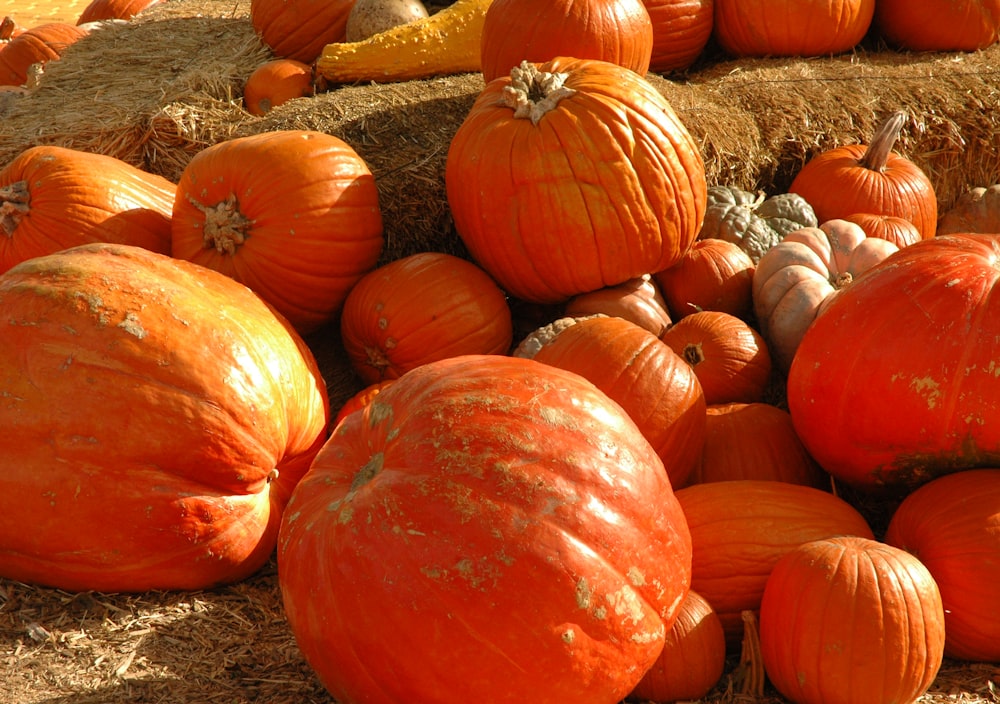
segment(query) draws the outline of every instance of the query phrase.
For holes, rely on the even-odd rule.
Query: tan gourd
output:
[[[394,27],[362,41],[333,43],[326,45],[316,63],[318,73],[331,83],[350,83],[360,81],[390,82],[411,80],[480,70],[480,42],[485,14],[492,0],[458,0],[454,4],[442,9],[426,18]]]

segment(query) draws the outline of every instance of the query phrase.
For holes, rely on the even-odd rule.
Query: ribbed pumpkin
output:
[[[563,310],[565,317],[583,317],[597,314],[601,314],[623,318],[640,326],[659,337],[672,322],[669,310],[658,285],[651,275],[647,274],[616,285],[576,295],[567,302]]]
[[[930,572],[915,556],[875,540],[854,536],[839,536],[807,543],[783,556],[774,566],[763,592],[759,620],[761,653],[769,680],[788,700],[805,704],[852,702],[868,704],[902,704],[914,702],[931,686],[942,664],[945,633],[945,615],[939,590]]]
[[[919,3],[913,3],[906,0],[877,0],[873,24],[879,35],[894,47],[911,51],[973,51],[986,48],[1000,40],[1000,0],[923,0]]]
[[[252,71],[245,82],[243,99],[245,107],[250,114],[260,116],[266,114],[272,109],[292,99],[312,96],[316,91],[312,66],[293,59],[274,59],[265,62]]]
[[[1000,184],[992,184],[988,186],[976,186],[962,193],[950,207],[944,212],[939,220],[937,234],[974,233],[1000,234]]]
[[[664,97],[637,73],[605,61],[562,58],[541,65],[527,64],[486,85],[452,139],[446,162],[447,198],[458,233],[474,258],[513,296],[540,303],[559,303],[574,295],[617,284],[673,265],[695,240],[704,215],[707,192],[703,162],[697,145]]]
[[[508,354],[513,337],[511,312],[504,294],[488,274],[471,262],[453,255],[435,252],[423,252],[390,262],[364,275],[348,294],[340,319],[341,338],[349,359],[361,378],[369,384],[398,377],[417,366],[448,357],[469,354]]]
[[[290,58],[309,64],[315,62],[326,45],[345,41],[347,20],[356,0],[250,0],[250,20],[253,28],[264,44],[268,46],[277,58]]]
[[[788,190],[800,195],[811,204],[820,222],[845,218],[857,212],[898,216],[911,222],[925,239],[935,236],[938,216],[937,196],[930,178],[916,163],[892,149],[909,118],[905,112],[898,111],[891,114],[879,125],[869,144],[847,144],[822,150],[808,160],[794,177]]]
[[[855,535],[868,538],[875,538],[864,517],[846,501],[828,492],[806,486],[767,480],[736,480],[695,484],[676,490],[676,496],[687,518],[692,540],[692,588],[708,601],[720,616],[730,648],[740,642],[743,632],[742,610],[758,610],[769,573],[779,559],[804,543],[837,535]]]
[[[726,653],[726,640],[720,619],[708,602],[694,591],[689,591],[681,606],[676,620],[667,634],[663,650],[659,657],[632,692],[629,700],[661,702],[696,701],[707,695],[720,679],[725,669]]]
[[[643,0],[653,29],[653,42],[649,67],[653,72],[664,73],[687,69],[699,58],[710,40],[714,24],[714,0]]]
[[[653,43],[653,31],[649,15],[642,0],[493,0],[486,12],[481,38],[481,69],[486,82],[502,76],[507,76],[524,61],[540,63],[562,56],[607,61],[644,75],[648,71]]]
[[[473,355],[432,362],[405,374],[339,425],[296,490],[283,517],[278,556],[279,583],[289,624],[305,657],[338,702],[494,702],[498,704],[584,702],[615,704],[627,695],[658,656],[690,585],[690,544],[686,524],[659,458],[623,410],[583,377],[536,361],[497,355]]]
[[[146,9],[164,0],[91,0],[84,8],[78,18],[76,24],[81,25],[88,23],[115,19],[130,20]]]
[[[676,319],[704,310],[721,311],[748,321],[753,312],[752,285],[755,264],[748,253],[735,243],[722,239],[708,238],[697,240],[674,266],[654,274],[655,280],[659,285],[669,309]]]
[[[730,54],[739,57],[786,56],[819,57],[849,51],[863,39],[872,22],[877,0],[714,0],[714,36],[721,47]]]
[[[706,404],[703,391],[693,370],[673,351],[650,332],[628,321],[616,317],[593,316],[579,319],[563,318],[538,330],[520,343],[514,354],[574,372],[588,379],[620,405],[636,423],[663,461],[674,487],[685,485],[700,457],[705,435]]]
[[[87,34],[87,30],[70,23],[52,22],[32,27],[19,33],[7,42],[0,54],[0,85],[21,86],[25,84],[29,68],[34,64],[45,64],[61,57],[66,49]]]
[[[133,591],[204,588],[248,577],[270,557],[275,544],[280,514],[292,490],[325,440],[329,414],[326,387],[309,349],[287,324],[245,287],[215,272],[134,246],[96,243],[28,260],[0,275],[0,313],[6,322],[0,353],[0,422],[6,431],[0,437],[0,554],[0,576],[72,590]]]
[[[898,247],[888,240],[868,237],[862,227],[848,220],[837,219],[823,222],[819,227],[802,229],[790,234],[764,254],[754,271],[752,285],[752,296],[756,318],[760,331],[780,369],[787,372],[802,338],[808,328],[837,295],[875,265],[897,251]]]
[[[830,478],[809,455],[795,431],[790,414],[782,408],[763,402],[708,405],[704,447],[700,462],[691,479],[692,483],[749,479],[782,481],[824,489],[830,487]]]
[[[1000,336],[1000,298],[995,294],[1000,275],[1000,243],[994,235],[952,235],[923,240],[898,251],[838,294],[804,335],[789,371],[786,389],[788,405],[796,430],[811,455],[834,477],[862,488],[894,490],[912,488],[940,474],[990,463],[1000,457],[1000,425],[989,421],[1000,414],[1000,396],[997,392],[995,345]]]
[[[57,146],[39,145],[22,151],[0,171],[0,273],[27,259],[85,243],[107,242],[140,246],[164,254],[170,251],[172,209],[176,191],[175,185],[163,177],[146,172],[114,157]]]
[[[680,319],[661,335],[661,339],[691,366],[700,382],[708,404],[762,401],[771,378],[772,363],[767,344],[759,332],[742,319],[722,311],[700,311]]]
[[[953,659],[994,663],[1000,661],[1000,578],[1000,475],[1000,468],[968,469],[935,479],[906,496],[892,515],[885,537],[886,542],[911,553],[927,567],[939,587],[945,610],[945,655]]]
[[[868,237],[883,239],[895,244],[899,248],[905,247],[924,238],[913,223],[899,216],[882,214],[866,213],[855,213],[842,218],[857,225],[863,229]],[[935,234],[940,231],[940,224]]]
[[[339,312],[350,288],[376,265],[383,246],[383,228],[377,188],[373,176],[364,160],[344,140],[321,132],[294,129],[265,132],[220,142],[201,150],[188,162],[179,179],[172,215],[172,255],[221,272],[248,286],[282,313],[302,333],[308,333],[331,321]]]

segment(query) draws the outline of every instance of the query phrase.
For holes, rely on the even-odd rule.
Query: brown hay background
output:
[[[275,129],[317,129],[342,137],[369,163],[379,185],[386,225],[385,261],[428,249],[464,254],[444,198],[443,170],[449,142],[482,85],[480,76],[468,74],[398,84],[349,86],[286,104],[262,119],[248,115],[240,105],[243,81],[258,64],[272,57],[248,24],[249,0],[168,0],[127,25],[107,27],[71,47],[61,61],[47,65],[42,85],[31,94],[0,104],[0,166],[32,144],[57,144],[110,154],[175,180],[196,151],[225,138]],[[686,74],[650,77],[701,145],[709,181],[773,193],[785,190],[796,172],[814,153],[840,144],[866,141],[883,115],[904,108],[914,116],[896,147],[930,175],[944,210],[966,189],[999,181],[997,47],[977,53],[909,55],[874,48],[834,58],[727,61],[713,57]],[[254,577],[231,587],[189,593],[71,594],[0,579],[0,704],[115,704],[119,702],[308,704],[332,702],[301,658],[284,618],[273,561]],[[923,703],[1000,702],[992,686],[1000,676],[997,666],[947,662]],[[344,358],[335,325],[309,339],[327,379],[335,408],[361,385]],[[726,675],[706,702],[721,704],[755,701],[739,692],[738,663],[731,661]],[[770,690],[759,703],[776,704],[782,701]]]

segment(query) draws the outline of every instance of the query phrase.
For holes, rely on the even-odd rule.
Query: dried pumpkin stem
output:
[[[701,343],[690,343],[684,347],[681,356],[691,367],[693,367],[705,361],[705,357]]]
[[[21,221],[30,211],[30,195],[27,181],[22,180],[0,188],[0,230],[10,238]]]
[[[739,667],[740,685],[740,693],[755,698],[762,698],[765,682],[765,672],[761,650],[756,614],[749,610],[744,610],[740,612],[743,625],[743,637]]]
[[[205,206],[189,196],[190,203],[204,214],[205,220],[203,231],[204,244],[206,248],[213,248],[221,254],[234,255],[238,247],[244,243],[250,235],[250,231],[253,221],[246,217],[240,212],[235,194],[230,194],[225,200],[218,203],[214,206]]]
[[[514,109],[514,118],[529,119],[536,125],[544,115],[555,107],[559,101],[576,93],[575,90],[564,85],[568,74],[543,72],[530,62],[525,61],[511,70],[511,83],[504,87],[501,98],[504,106]]]
[[[868,169],[878,172],[884,171],[889,157],[903,127],[908,119],[906,111],[896,111],[885,120],[876,131],[864,154],[859,161],[860,165]]]

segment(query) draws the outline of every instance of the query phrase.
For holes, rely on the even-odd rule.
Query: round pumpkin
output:
[[[303,335],[329,323],[340,311],[350,289],[364,274],[376,267],[383,245],[383,227],[376,181],[364,160],[344,140],[321,132],[294,129],[265,132],[219,142],[198,152],[185,166],[177,186],[171,225],[171,254],[221,272],[248,286],[282,313]]]
[[[133,591],[206,588],[247,578],[273,554],[281,510],[326,437],[329,411],[325,384],[309,349],[288,324],[245,287],[213,271],[134,246],[95,243],[27,260],[0,275],[0,310],[6,322],[0,356],[2,476],[0,480],[0,577],[72,590]]]
[[[888,43],[899,49],[910,51],[975,51],[991,46],[1000,39],[1000,0],[924,0],[918,4],[900,0],[878,0],[875,7],[874,24],[877,33]]]
[[[92,22],[117,19],[124,20],[130,20],[146,9],[164,0],[91,0],[84,8],[76,21],[76,25],[83,25]]]
[[[790,234],[764,254],[754,271],[752,285],[752,300],[759,329],[780,369],[787,372],[800,342],[807,329],[837,294],[876,264],[899,250],[896,245],[885,239],[868,237],[862,227],[848,220],[834,219],[814,228],[804,228]]]
[[[507,354],[511,348],[513,333],[511,312],[504,294],[483,270],[467,260],[445,253],[425,252],[408,256],[381,266],[362,277],[349,292],[340,319],[341,340],[354,368],[367,384],[398,377],[417,366],[447,357],[468,354]]]
[[[245,82],[243,101],[246,109],[251,115],[262,116],[272,109],[292,99],[315,95],[316,87],[313,77],[313,68],[309,65],[293,59],[274,59],[265,62],[253,70]]]
[[[649,331],[621,318],[598,315],[579,319],[563,318],[532,333],[514,349],[514,355],[530,358],[577,373],[591,381],[624,409],[635,422],[662,460],[674,487],[683,486],[694,470],[701,454],[705,436],[706,403],[703,390],[693,370],[673,351]]]
[[[697,145],[663,96],[635,72],[604,61],[560,58],[541,65],[527,64],[485,86],[451,141],[445,168],[447,198],[457,231],[474,259],[512,296],[539,303],[553,303],[666,268],[676,262],[696,238],[704,215],[706,196],[704,165]]]
[[[724,311],[698,311],[680,319],[661,335],[661,339],[692,367],[703,389],[707,404],[762,401],[771,379],[772,365],[771,356],[766,342],[759,332],[743,320]]]
[[[263,43],[271,49],[276,58],[290,58],[309,64],[314,63],[326,45],[345,41],[347,21],[356,0],[250,0],[250,23]]]
[[[1000,299],[994,291],[1000,274],[1000,243],[994,235],[956,234],[924,240],[903,248],[840,292],[804,334],[788,374],[786,393],[795,428],[807,449],[823,468],[843,482],[869,490],[906,491],[938,475],[983,464],[1000,455],[1000,427],[988,421],[1000,412],[1000,396],[997,392],[995,342],[1000,336]]]
[[[886,542],[911,553],[927,567],[939,587],[945,610],[945,655],[953,659],[996,663],[1000,658],[1000,564],[1000,468],[982,468],[962,471],[935,479],[907,495],[892,514],[885,537]]]
[[[705,440],[700,462],[691,478],[691,483],[740,480],[745,479],[783,481],[823,489],[830,489],[830,478],[807,452],[796,432],[789,412],[767,402],[714,404],[707,407]]]
[[[939,220],[937,234],[972,233],[1000,234],[1000,183],[974,187],[962,193],[944,213]]]
[[[739,644],[743,634],[742,610],[758,610],[770,571],[782,556],[806,542],[841,535],[854,535],[874,539],[871,528],[862,515],[850,504],[829,492],[807,486],[767,480],[735,480],[731,481],[694,484],[678,489],[675,494],[686,516],[692,540],[692,588],[708,601],[720,616],[730,649]]]
[[[936,231],[938,215],[937,199],[933,184],[928,176],[916,163],[892,150],[909,117],[904,111],[896,111],[888,116],[878,127],[869,144],[847,144],[828,148],[812,156],[795,175],[789,190],[800,195],[811,204],[820,222],[845,218],[855,213],[868,213],[898,216],[912,223],[924,239],[933,237]]]
[[[622,318],[630,321],[649,331],[659,337],[672,322],[667,304],[656,281],[648,273],[622,283],[593,291],[576,295],[566,303],[563,312],[566,317],[583,317],[600,314]]]
[[[643,0],[651,21],[653,32],[653,41],[649,66],[650,70],[659,73],[687,70],[701,56],[711,37],[714,24],[714,0]]]
[[[714,0],[714,37],[725,52],[737,57],[791,56],[816,57],[842,53],[851,50],[864,38],[872,22],[877,0]]]
[[[892,704],[917,701],[936,678],[944,657],[945,619],[940,592],[928,568],[910,553],[875,540],[854,536],[838,536],[805,543],[778,560],[768,577],[761,602],[759,622],[761,654],[769,681],[789,700],[803,704],[827,704],[831,702],[864,702],[868,704]]]
[[[44,64],[60,58],[67,48],[87,34],[87,30],[67,22],[51,22],[32,27],[16,34],[7,42],[0,53],[0,85],[21,86],[26,83],[30,67],[35,64]]]
[[[493,0],[487,9],[482,30],[480,66],[486,83],[502,76],[507,76],[524,61],[540,63],[562,56],[607,61],[644,75],[648,71],[653,43],[653,32],[649,15],[642,0],[551,0],[541,3],[536,0]]]
[[[405,374],[337,427],[298,486],[284,514],[278,548],[279,583],[289,625],[304,656],[336,701],[384,703],[403,701],[545,703],[573,701],[617,704],[656,661],[690,585],[690,543],[685,521],[659,457],[621,408],[581,376],[532,360],[496,355],[471,355],[432,362]]]
[[[913,223],[899,216],[883,214],[867,213],[855,213],[844,217],[844,219],[861,227],[864,231],[867,237],[883,239],[895,244],[897,248],[902,248],[922,239],[922,235]],[[936,233],[940,233],[940,225],[936,229]]]
[[[654,278],[659,285],[669,310],[679,319],[696,312],[705,310],[720,311],[748,321],[753,312],[752,286],[755,264],[748,253],[735,243],[717,238],[698,239],[674,266],[654,274]]]
[[[139,246],[164,254],[170,252],[171,220],[176,188],[172,182],[114,157],[59,146],[39,145],[22,151],[0,171],[0,273],[27,259],[85,243],[107,242]]]
[[[646,673],[631,693],[629,701],[675,702],[699,700],[706,696],[720,680],[725,669],[726,653],[726,640],[720,619],[708,602],[692,589],[681,604],[677,618],[667,634],[663,650],[655,663]]]

